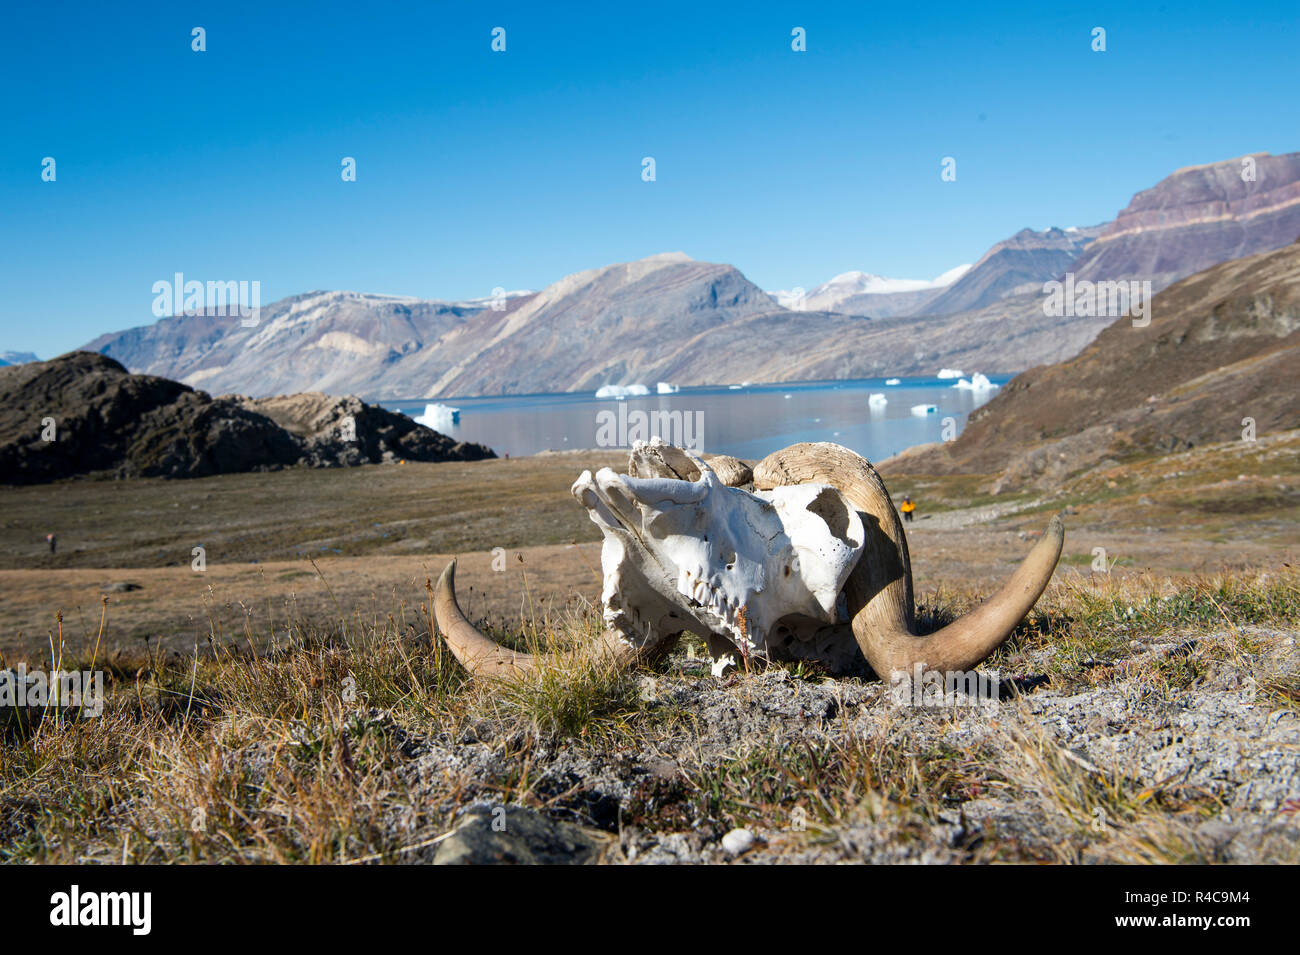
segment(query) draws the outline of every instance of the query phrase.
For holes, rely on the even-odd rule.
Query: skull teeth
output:
[[[742,604],[740,597],[725,594],[721,588],[722,578],[716,574],[704,580],[702,569],[683,569],[678,591],[691,598],[699,606],[730,627],[735,625],[737,612]]]

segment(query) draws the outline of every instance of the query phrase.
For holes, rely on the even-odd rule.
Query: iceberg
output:
[[[442,433],[446,433],[459,423],[460,409],[442,404],[431,403],[426,405],[424,413],[413,418],[417,423]]]
[[[656,387],[657,389],[657,393],[661,395],[679,393],[680,386],[673,384],[662,382],[658,382]]]
[[[626,386],[612,385],[606,385],[599,388],[595,393],[595,398],[625,398],[631,396],[645,396],[651,392],[646,385],[635,384]]]
[[[901,380],[898,378],[890,378],[885,381],[886,386],[895,386],[901,384]]]
[[[940,379],[946,379],[961,378],[964,376],[964,372],[959,369],[942,368],[938,373],[937,377]]]
[[[920,404],[911,407],[911,414],[917,416],[925,416],[929,414],[937,413],[937,406],[932,404]]]
[[[981,373],[974,373],[969,381],[963,377],[955,383],[952,387],[957,389],[968,390],[979,392],[997,389],[999,386],[991,382],[986,376]]]
[[[871,393],[868,402],[870,408],[884,408],[887,404],[887,397],[882,393]]]

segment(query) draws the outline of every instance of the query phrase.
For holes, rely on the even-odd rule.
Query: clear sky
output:
[[[493,288],[540,288],[569,272],[667,251],[733,264],[764,288],[810,287],[850,268],[904,278],[933,278],[1024,227],[1089,225],[1113,217],[1133,195],[1177,168],[1254,152],[1300,150],[1300,7],[1290,2],[1013,4],[577,3],[245,3],[7,4],[0,18],[0,348],[55,355],[104,332],[151,322],[152,284],[179,271],[199,280],[259,280],[263,303],[311,289],[345,289],[451,299],[488,296]],[[191,28],[205,28],[207,52],[192,52]],[[344,156],[357,160],[356,182],[340,179]],[[806,53],[791,50],[792,28],[806,29]],[[940,181],[945,156],[956,158],[956,182]],[[1093,52],[1091,30],[1105,27],[1107,52]],[[656,182],[640,178],[645,155],[656,159]],[[496,26],[506,28],[506,52],[490,49]],[[40,178],[46,156],[56,159],[56,181]]]

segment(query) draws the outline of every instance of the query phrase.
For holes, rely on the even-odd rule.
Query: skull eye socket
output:
[[[848,540],[849,518],[846,503],[838,492],[829,487],[822,490],[808,506],[808,511],[820,517],[826,524],[832,535],[847,543],[852,543]]]

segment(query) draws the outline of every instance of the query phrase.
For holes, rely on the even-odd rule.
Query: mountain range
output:
[[[817,287],[795,308],[785,307],[731,265],[699,262],[679,252],[575,273],[535,293],[513,293],[494,301],[446,302],[338,291],[317,291],[284,299],[263,308],[259,326],[245,329],[238,319],[186,314],[100,337],[83,347],[115,358],[133,371],[173,378],[210,391],[264,395],[313,391],[387,399],[594,390],[603,385],[666,382],[700,384],[933,373],[944,366],[1007,374],[1072,357],[1115,317],[1045,315],[1043,283],[1070,273],[1093,280],[1132,278],[1151,282],[1153,291],[1220,262],[1277,249],[1300,236],[1300,152],[1276,157],[1262,154],[1183,169],[1136,195],[1114,221],[1086,228],[1025,230],[993,246],[973,267],[953,269],[931,282],[908,282],[849,272]]]

